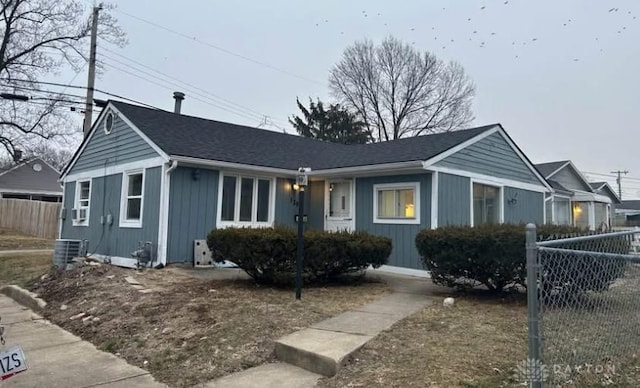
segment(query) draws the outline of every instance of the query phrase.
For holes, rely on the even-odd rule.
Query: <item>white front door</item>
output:
[[[335,180],[333,181],[327,180],[325,189],[326,193],[325,213],[325,230],[332,231],[344,230],[353,231],[355,228],[355,219],[354,214],[355,200],[352,180]]]

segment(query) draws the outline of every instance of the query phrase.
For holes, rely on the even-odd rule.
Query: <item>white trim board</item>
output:
[[[107,263],[113,265],[121,267],[132,268],[136,269],[138,261],[134,258],[128,258],[117,256],[113,256],[98,254],[94,253],[87,256],[90,258],[95,259],[103,263]]]
[[[495,125],[494,127],[483,132],[445,151],[429,159],[424,162],[423,166],[427,166],[432,165],[470,146],[499,131],[499,126]]]
[[[59,196],[63,196],[63,191],[56,192],[40,190],[35,190],[23,189],[25,190],[17,189],[10,189],[0,188],[0,193],[22,194],[27,195],[36,195]]]
[[[277,175],[280,177],[285,176],[290,177],[294,177],[298,175],[297,170],[292,170],[277,168],[243,164],[196,158],[192,157],[179,156],[171,155],[170,159],[178,162],[182,165],[207,166],[222,169],[234,169],[240,171],[250,171],[264,174]]]
[[[164,162],[163,158],[158,157],[137,161],[100,168],[80,172],[68,175],[64,178],[63,182],[68,182],[80,179],[87,179],[119,174],[130,170],[141,169],[145,169],[157,167],[161,167]]]
[[[439,171],[435,171],[430,175],[432,176],[431,185],[431,229],[435,229],[438,227],[439,199]]]
[[[445,167],[428,166],[426,170],[431,171],[461,176],[484,181],[490,184],[505,186],[531,191],[544,193],[551,192],[541,185],[536,185],[492,176],[470,172],[463,170],[456,169]]]
[[[403,170],[404,169],[421,169],[423,162],[421,161],[405,161],[407,162],[402,162],[379,164],[361,166],[334,168],[330,169],[314,170],[307,174],[311,177],[319,176],[333,178],[331,177],[339,178],[340,175],[347,175],[350,177],[360,174],[365,174],[373,172],[380,176],[379,172]],[[408,173],[412,173],[409,170]],[[297,174],[296,170],[295,174]]]
[[[100,114],[93,124],[91,129],[87,137],[83,142],[80,148],[66,167],[59,181],[65,180],[69,172],[73,167],[89,143],[100,126],[98,125],[106,114],[112,111],[121,119],[154,150],[164,162],[168,161],[169,159],[168,155],[158,146],[152,141],[136,126],[110,102],[109,102]]]

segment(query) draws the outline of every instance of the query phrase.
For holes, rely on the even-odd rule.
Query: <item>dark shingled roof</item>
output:
[[[563,161],[549,162],[547,163],[535,164],[535,168],[540,172],[543,177],[548,178],[550,174],[551,174],[560,168],[568,162],[570,161],[566,160],[565,160]]]
[[[371,144],[359,145],[344,145],[266,130],[211,120],[133,105],[115,101],[110,101],[119,110],[159,147],[169,155],[181,156],[243,164],[294,170],[301,166],[308,166],[315,170],[423,160],[431,158],[449,149],[494,127],[498,124],[451,132]]]
[[[58,182],[59,172],[55,170],[38,158],[31,160],[23,163],[11,169],[0,171],[0,190],[5,189],[16,190],[26,194],[42,191],[62,194],[62,188]],[[32,166],[40,163],[41,171],[35,171]]]
[[[640,210],[640,200],[625,200],[621,201],[620,205],[615,208],[619,209],[638,210]]]
[[[554,190],[567,193],[573,193],[573,191],[565,187],[561,184],[558,182],[554,180],[549,179],[547,180],[549,184]]]

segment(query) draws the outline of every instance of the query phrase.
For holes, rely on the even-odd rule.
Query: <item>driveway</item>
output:
[[[89,343],[50,323],[28,309],[18,304],[4,295],[0,295],[0,312],[1,322],[5,327],[6,348],[18,344],[22,346],[29,370],[0,383],[1,387],[110,387],[130,387],[157,388],[166,386],[155,381],[147,371],[131,365],[116,356],[99,350]]]

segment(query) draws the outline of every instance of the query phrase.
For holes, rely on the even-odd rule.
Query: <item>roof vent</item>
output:
[[[173,97],[175,101],[174,113],[179,114],[180,114],[181,110],[181,104],[185,97],[185,94],[177,91],[173,93]]]

